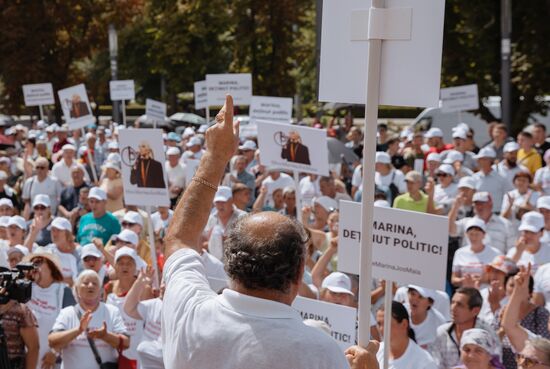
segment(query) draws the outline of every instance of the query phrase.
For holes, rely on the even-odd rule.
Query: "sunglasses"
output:
[[[550,364],[546,364],[534,358],[525,356],[521,354],[516,354],[516,361],[518,365],[524,368],[531,368],[537,365],[541,365],[543,366],[550,367]]]
[[[437,177],[445,177],[450,176],[449,174],[445,173],[437,173]]]
[[[37,168],[35,169],[42,170],[47,169],[47,167],[43,166],[38,166],[34,168]]]
[[[98,260],[100,258],[98,258],[94,256],[87,256],[83,258],[84,263],[85,262],[89,262]]]
[[[136,224],[137,223],[132,223],[124,221],[121,223],[122,227],[130,227]]]
[[[42,205],[38,205],[32,208],[35,210],[43,210],[47,209],[47,207]]]

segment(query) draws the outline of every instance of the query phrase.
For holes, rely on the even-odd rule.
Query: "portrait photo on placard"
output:
[[[278,167],[285,170],[322,175],[328,175],[329,170],[326,131],[319,129],[286,124],[266,122],[258,122],[258,138],[260,150],[260,159],[263,165]]]
[[[92,113],[84,83],[64,89],[58,91],[58,95],[65,120],[71,130],[84,127],[95,122],[95,118]]]
[[[125,198],[126,203],[132,205],[165,205],[168,201],[168,195],[166,175],[164,168],[165,156],[163,148],[162,131],[157,129],[129,129],[120,132],[119,141]]]

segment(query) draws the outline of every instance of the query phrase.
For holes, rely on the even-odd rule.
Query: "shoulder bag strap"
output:
[[[90,347],[92,351],[96,361],[99,366],[101,366],[102,362],[101,358],[98,351],[94,341],[89,337],[87,335],[87,339]],[[82,315],[78,310],[76,306],[74,306],[74,309],[76,313],[79,320],[81,319]]]

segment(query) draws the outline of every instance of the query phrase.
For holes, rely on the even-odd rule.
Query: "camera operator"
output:
[[[37,369],[50,369],[54,367],[57,357],[56,352],[49,347],[48,342],[48,335],[51,330],[60,311],[63,307],[74,305],[76,302],[70,288],[63,283],[63,277],[61,264],[57,255],[50,251],[40,247],[37,252],[26,257],[25,260],[31,262],[35,268],[31,273],[32,279],[32,296],[27,305],[40,323],[38,329],[40,348]]]
[[[35,369],[37,366],[39,347],[39,340],[38,335],[37,322],[31,310],[24,304],[10,298],[5,304],[0,305],[0,357],[2,369]],[[6,297],[7,293],[6,288],[0,288],[0,297]],[[7,353],[8,362],[3,361],[4,356],[3,353]]]

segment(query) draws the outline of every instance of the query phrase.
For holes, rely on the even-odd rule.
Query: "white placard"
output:
[[[194,92],[195,108],[196,110],[203,109],[207,108],[208,99],[207,98],[207,91],[206,80],[202,80],[204,81],[198,81],[194,83]]]
[[[357,309],[345,306],[297,296],[292,305],[300,314],[303,320],[310,319],[324,321],[331,329],[331,336],[336,340],[340,347],[344,350],[348,348],[356,343],[356,325]]]
[[[444,0],[423,1],[413,0],[385,0],[385,8],[412,8],[411,40],[383,40],[381,50],[381,64],[379,105],[385,105],[425,107],[438,107],[439,100],[444,14]],[[329,102],[366,104],[366,94],[368,41],[352,41],[352,14],[357,11],[370,9],[372,1],[360,0],[324,0],[323,6],[319,92],[319,100]]]
[[[290,124],[292,115],[292,105],[293,101],[292,98],[257,96],[252,96],[249,112],[250,120],[253,122],[261,121],[276,122]]]
[[[328,150],[326,130],[278,123],[258,122],[258,141],[261,154],[261,163],[269,167],[276,167],[284,170],[315,174],[326,176],[329,174],[328,156]]]
[[[131,100],[135,100],[135,88],[133,80],[117,80],[113,81],[110,81],[110,97],[112,101]]]
[[[475,110],[479,109],[478,87],[477,84],[468,85],[446,88],[441,89],[440,93],[441,103],[441,112],[449,112],[462,111]]]
[[[39,84],[33,84],[23,85],[23,92],[24,96],[25,106],[30,106],[51,105],[55,104],[55,100],[53,91],[53,87],[51,83],[41,83]]]
[[[165,155],[163,148],[162,130],[158,129],[127,129],[119,131],[119,142],[125,203],[129,205],[148,206],[169,206],[169,198],[167,186],[167,177],[164,169]]]
[[[373,277],[393,281],[404,284],[412,284],[444,291],[446,274],[448,237],[448,221],[447,217],[390,208],[374,207],[373,263],[372,268],[364,267],[360,270],[372,270]],[[360,268],[359,262],[361,213],[361,204],[356,202],[340,201],[339,239],[338,254],[338,270],[354,274],[359,274]]]
[[[84,83],[60,90],[59,89],[58,95],[66,122],[71,130],[79,129],[91,124],[95,123],[95,118],[92,113]]]
[[[226,94],[232,94],[234,106],[245,105],[250,105],[252,94],[252,78],[251,74],[206,74],[207,94],[208,106],[224,106]]]
[[[148,120],[159,122],[164,122],[166,118],[166,110],[167,112],[166,104],[152,99],[146,99],[146,115]]]

